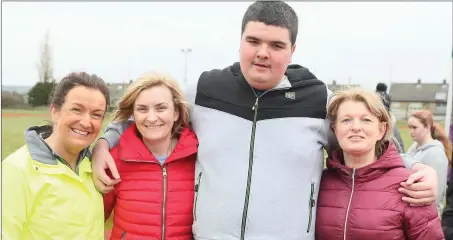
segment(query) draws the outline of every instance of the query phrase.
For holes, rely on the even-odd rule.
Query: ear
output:
[[[60,112],[58,108],[53,104],[51,104],[50,107],[51,120],[53,124],[56,124],[57,123],[59,118],[60,118]]]
[[[382,138],[384,137],[386,133],[388,128],[389,128],[389,124],[387,123],[380,123],[379,128],[379,136],[378,140],[384,139]]]
[[[334,133],[335,135],[336,133],[335,124],[333,122],[330,124],[330,128]]]
[[[180,113],[179,109],[177,107],[174,112],[174,122],[175,122],[179,119]]]
[[[289,63],[293,62],[292,61],[292,57],[296,49],[296,44],[294,44],[291,48],[291,57]]]

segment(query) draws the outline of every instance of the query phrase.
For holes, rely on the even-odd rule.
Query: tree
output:
[[[50,42],[50,35],[49,31],[47,31],[41,44],[40,49],[40,58],[37,64],[37,68],[39,75],[39,81],[44,83],[48,82],[53,81],[53,70],[52,51],[51,46],[49,40]]]
[[[28,93],[28,103],[34,107],[41,106],[45,106],[49,105],[50,97],[52,94],[56,84],[54,80],[49,82],[39,82],[37,83],[32,87]]]
[[[35,107],[38,106],[44,106],[49,104],[49,97],[52,93],[56,84],[53,78],[53,72],[52,57],[51,46],[49,42],[50,39],[49,32],[46,32],[45,36],[40,48],[40,59],[37,64],[37,68],[39,76],[39,81],[32,87],[28,93],[28,100],[29,104]]]

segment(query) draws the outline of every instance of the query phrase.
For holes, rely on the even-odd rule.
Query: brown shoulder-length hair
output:
[[[433,116],[431,112],[428,110],[420,110],[410,115],[413,117],[419,120],[424,127],[429,127],[432,138],[437,140],[439,141],[443,144],[445,152],[449,162],[449,166],[451,166],[452,151],[452,147],[447,136],[445,135],[444,130],[441,126],[434,122]]]
[[[378,94],[374,92],[364,90],[360,88],[352,88],[344,90],[333,93],[327,109],[327,114],[331,121],[334,127],[338,116],[338,110],[341,105],[342,104],[347,101],[351,101],[360,102],[364,103],[367,108],[381,123],[385,125],[385,133],[382,139],[376,142],[375,149],[375,155],[379,158],[384,153],[385,149],[385,143],[392,139],[392,132],[391,119],[389,114],[382,102]]]
[[[175,109],[175,111],[179,113],[179,118],[174,124],[171,132],[173,137],[178,137],[183,129],[189,126],[189,104],[185,99],[177,81],[168,75],[151,72],[150,73],[146,73],[131,84],[120,99],[117,105],[117,109],[115,111],[113,121],[116,122],[120,122],[127,121],[133,114],[134,108],[134,104],[139,94],[144,90],[158,86],[166,86],[171,92]]]

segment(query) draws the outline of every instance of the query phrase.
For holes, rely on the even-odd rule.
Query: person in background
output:
[[[380,95],[382,103],[383,103],[391,118],[392,129],[394,138],[392,139],[397,141],[396,142],[397,148],[398,149],[400,153],[404,153],[405,149],[403,139],[402,141],[401,135],[397,126],[396,118],[395,117],[391,112],[391,99],[387,92],[387,85],[384,83],[378,83],[376,87],[376,92]]]
[[[101,78],[83,72],[69,74],[60,81],[54,91],[50,106],[50,112],[52,125],[38,126],[32,126],[25,131],[25,145],[6,158],[2,163],[2,239],[12,240],[27,239],[87,239],[100,240],[104,239],[104,220],[102,194],[97,191],[93,183],[89,147],[96,139],[102,127],[102,123],[109,103],[109,91],[107,86]]]
[[[427,110],[421,110],[412,114],[408,121],[409,132],[411,137],[414,142],[407,152],[408,156],[434,168],[437,172],[438,176],[438,186],[437,207],[440,215],[442,214],[444,206],[444,200],[446,189],[447,175],[449,162],[451,161],[451,145],[447,136],[445,136],[444,131],[439,125],[435,123],[431,112]]]
[[[176,81],[170,77],[152,72],[143,76],[130,85],[120,100],[113,121],[117,122],[128,121],[132,115],[134,120],[119,140],[119,144],[110,151],[118,170],[122,177],[121,182],[116,185],[114,190],[104,195],[104,203],[105,219],[109,218],[114,209],[113,226],[110,239],[165,239],[192,240],[192,229],[193,215],[195,162],[198,142],[194,133],[188,129],[189,121],[189,105],[184,99],[181,91]]]
[[[410,171],[405,169],[401,156],[393,143],[389,138],[392,128],[390,116],[377,95],[373,93],[359,89],[352,89],[335,93],[328,107],[328,115],[332,122],[332,128],[339,143],[339,149],[333,152],[327,161],[327,167],[324,171],[322,176],[318,201],[318,211],[316,219],[316,240],[341,240],[345,239],[364,240],[374,239],[397,240],[439,240],[443,239],[442,227],[434,204],[420,207],[411,206],[402,200],[403,194],[397,192],[401,181],[405,181],[410,176]]]

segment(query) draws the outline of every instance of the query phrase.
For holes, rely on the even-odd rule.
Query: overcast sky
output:
[[[109,82],[123,82],[136,77],[145,71],[154,70],[170,73],[182,82],[184,77],[184,57],[180,48],[192,48],[193,52],[189,54],[188,75],[190,81],[194,81],[204,71],[216,68],[223,68],[238,60],[241,22],[243,14],[250,3],[233,2],[229,3],[207,3],[110,2],[106,3],[82,2],[18,3],[2,2],[2,85],[33,85],[38,79],[36,63],[39,57],[39,45],[48,29],[50,34],[54,60],[54,74],[58,79],[72,71],[84,71],[97,74]],[[413,2],[393,3],[385,2],[373,3],[357,2],[337,3],[323,2],[319,3],[289,2],[299,16],[299,34],[293,62],[309,68],[320,79],[330,84],[334,78],[340,83],[347,83],[349,78],[353,84],[361,82],[367,87],[373,87],[378,81],[415,82],[419,77],[424,82],[441,82],[444,78],[451,82],[452,74],[452,2]]]

